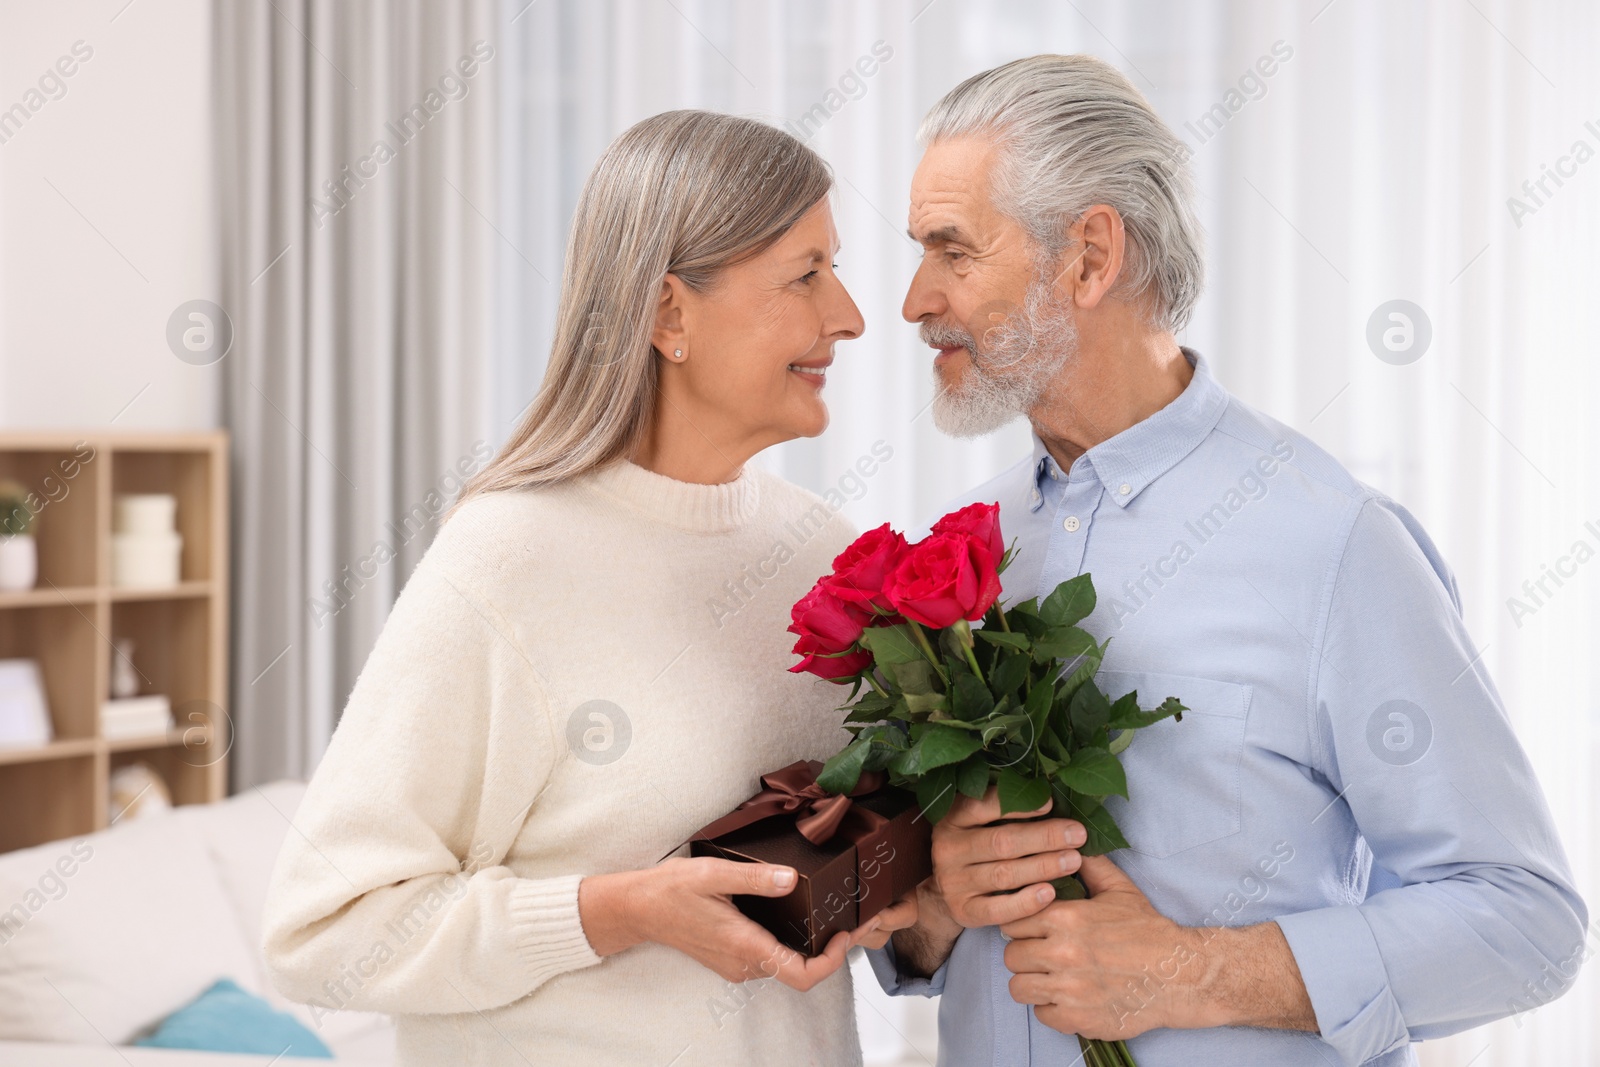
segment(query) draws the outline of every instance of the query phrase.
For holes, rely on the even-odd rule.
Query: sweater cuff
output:
[[[1338,1054],[1344,1064],[1357,1065],[1408,1044],[1409,1034],[1400,1007],[1389,984],[1386,966],[1371,928],[1357,906],[1346,905],[1281,916],[1275,919],[1291,950],[1311,1002],[1322,1039]]]
[[[531,976],[530,991],[556,975],[594,965],[602,960],[592,949],[582,928],[578,900],[578,888],[583,876],[572,875],[545,879],[519,879],[511,891],[508,902],[512,945]]]

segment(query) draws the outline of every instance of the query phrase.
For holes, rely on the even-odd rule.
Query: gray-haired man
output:
[[[1090,56],[1033,56],[962,83],[924,119],[909,230],[926,251],[902,311],[937,351],[935,420],[950,433],[975,436],[1024,415],[1034,427],[1034,452],[998,478],[952,502],[999,501],[1004,530],[1018,545],[1005,596],[1018,601],[1090,571],[1102,596],[1086,627],[1112,641],[1101,679],[1115,694],[1137,688],[1146,703],[1177,695],[1192,712],[1142,731],[1123,756],[1132,800],[1107,801],[1132,847],[1105,857],[1079,857],[1083,828],[1067,819],[1001,823],[996,802],[960,799],[935,830],[935,877],[918,893],[918,925],[899,931],[872,963],[890,993],[940,994],[941,1062],[963,1066],[1077,1062],[1076,1035],[1127,1039],[1140,1066],[1412,1064],[1411,1041],[1455,1032],[1546,1002],[1569,987],[1584,949],[1586,915],[1536,780],[1462,622],[1454,578],[1425,532],[1403,507],[1356,480],[1306,437],[1231,398],[1199,355],[1175,342],[1202,287],[1200,236],[1183,146],[1121,74]],[[1078,869],[1091,899],[1055,903],[1047,881]]]

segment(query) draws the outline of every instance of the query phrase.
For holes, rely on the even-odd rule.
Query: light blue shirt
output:
[[[1108,803],[1131,847],[1111,855],[1163,914],[1186,926],[1247,925],[1275,919],[1287,939],[1311,999],[1321,1034],[1234,1028],[1149,1031],[1129,1043],[1140,1067],[1411,1064],[1409,1042],[1441,1036],[1544,1005],[1569,986],[1583,954],[1587,917],[1539,786],[1462,619],[1455,579],[1424,530],[1404,508],[1358,481],[1309,439],[1231,398],[1195,352],[1184,350],[1196,371],[1183,393],[1159,413],[1090,449],[1062,473],[1036,438],[1033,455],[954,503],[999,502],[1003,532],[1018,554],[1003,578],[1007,601],[1042,595],[1072,575],[1091,572],[1100,600],[1085,626],[1110,644],[1099,679],[1112,698],[1134,688],[1145,708],[1176,695],[1191,711],[1140,732],[1123,755],[1131,798]],[[869,955],[888,993],[939,995],[940,1063],[964,1067],[1074,1064],[1077,1039],[1052,1030],[1011,999],[998,928],[965,930],[946,964],[929,980],[898,976],[892,949]],[[1119,1009],[1136,1012],[1185,962],[1163,961]]]

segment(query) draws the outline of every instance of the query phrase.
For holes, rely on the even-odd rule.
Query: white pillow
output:
[[[0,855],[0,971],[0,1039],[125,1044],[198,995],[221,976],[257,992],[260,986],[254,953],[244,939],[207,850],[189,823],[174,810],[138,818],[101,832]]]
[[[289,1012],[331,1046],[390,1027],[388,1017],[377,1013],[319,1010],[288,1000],[271,984],[261,951],[263,913],[273,868],[285,837],[293,831],[290,824],[307,788],[306,782],[286,779],[244,791],[217,804],[187,806],[177,810],[180,817],[190,821],[211,852],[221,882],[250,951],[254,968],[249,981],[237,979],[279,1010]],[[330,997],[326,1000],[330,1006],[337,1002]]]
[[[235,912],[242,937],[256,959],[260,954],[263,912],[272,871],[296,811],[307,787],[304,781],[284,780],[249,789],[218,803],[184,806],[176,811],[179,818],[188,822],[210,853],[229,906]],[[252,992],[266,984],[264,966],[259,966],[253,977]]]

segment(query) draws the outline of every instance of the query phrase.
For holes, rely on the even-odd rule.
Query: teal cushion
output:
[[[232,980],[224,978],[217,981],[195,1000],[166,1018],[155,1033],[133,1043],[141,1046],[310,1058],[334,1058],[327,1046],[291,1015],[275,1010],[268,1002],[243,990]]]

